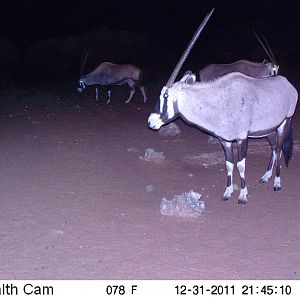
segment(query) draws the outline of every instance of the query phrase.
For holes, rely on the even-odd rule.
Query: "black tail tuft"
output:
[[[282,150],[285,160],[285,165],[288,167],[289,162],[292,156],[293,148],[293,135],[291,123],[290,122],[288,130],[287,135],[284,142],[282,146]]]

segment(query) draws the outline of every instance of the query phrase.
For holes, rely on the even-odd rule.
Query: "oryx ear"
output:
[[[265,65],[269,63],[270,62],[266,59],[264,59],[263,61],[263,65],[264,63]]]
[[[184,75],[184,76],[187,75],[192,75],[192,72],[193,71],[189,70],[185,72]]]
[[[185,83],[191,85],[193,85],[196,81],[196,75],[195,74],[191,74],[187,79],[186,77]]]
[[[180,81],[190,85],[194,84],[196,81],[196,75],[191,73],[189,70],[182,78]]]

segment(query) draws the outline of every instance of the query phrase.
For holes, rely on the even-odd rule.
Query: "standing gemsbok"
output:
[[[238,203],[243,204],[247,202],[248,191],[245,180],[245,161],[247,153],[248,138],[256,138],[267,137],[272,149],[270,161],[266,173],[261,177],[261,182],[267,182],[272,175],[273,165],[277,166],[273,188],[276,191],[281,189],[280,174],[280,157],[282,151],[287,165],[291,157],[293,142],[292,134],[291,119],[295,111],[298,98],[298,94],[296,90],[286,78],[281,76],[270,77],[259,79],[249,77],[240,73],[230,73],[211,82],[197,82],[194,74],[187,74],[179,81],[174,83],[180,69],[192,47],[210,16],[211,12],[202,23],[179,61],[166,85],[162,89],[159,101],[159,111],[151,114],[148,120],[148,124],[150,128],[157,130],[162,126],[179,116],[188,123],[220,139],[225,154],[227,173],[227,186],[222,198],[228,201],[233,191],[233,169],[234,165],[233,148],[233,142],[237,142],[238,150],[238,159],[237,166],[241,180],[239,199]]]
[[[246,60],[239,60],[232,63],[226,64],[211,64],[203,68],[199,72],[199,77],[201,81],[211,81],[217,78],[233,72],[239,72],[251,77],[258,78],[262,78],[277,75],[278,73],[279,67],[269,44],[263,34],[261,33],[263,40],[253,31],[254,35],[262,46],[268,56],[270,60],[264,59],[263,62],[254,62]],[[217,139],[209,135],[208,140],[211,143],[218,143]]]
[[[270,76],[277,75],[279,66],[265,59],[264,58],[263,62],[256,62],[245,60],[239,60],[232,63],[224,64],[211,64],[203,68],[199,72],[199,77],[201,81],[211,81],[217,78],[225,75],[229,73],[238,72],[242,73],[248,76],[256,78],[262,78]]]
[[[262,78],[278,74],[279,66],[267,41],[263,35],[264,43],[255,32],[253,32],[256,37],[268,56],[270,60],[264,59],[263,62],[256,62],[245,60],[239,60],[232,63],[224,64],[210,64],[203,68],[199,72],[199,76],[201,81],[210,81],[225,75],[229,73],[235,72],[239,72],[251,77],[258,78]]]
[[[96,69],[89,73],[85,75],[83,74],[87,53],[82,57],[80,72],[80,76],[78,92],[82,92],[87,85],[96,85],[96,100],[100,99],[99,98],[98,93],[98,86],[104,86],[108,87],[108,99],[106,103],[110,103],[111,99],[111,85],[120,85],[127,84],[130,89],[130,94],[128,98],[124,103],[129,103],[133,96],[135,92],[135,88],[137,87],[141,90],[144,99],[144,103],[146,103],[147,99],[144,86],[142,82],[143,78],[142,71],[138,68],[132,65],[128,64],[124,64],[120,65],[109,62],[104,62],[99,65]]]

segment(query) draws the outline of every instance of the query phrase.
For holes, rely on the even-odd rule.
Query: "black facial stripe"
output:
[[[163,116],[167,116],[167,106],[168,94],[166,91],[163,97],[164,101],[163,106],[163,110],[161,114]]]

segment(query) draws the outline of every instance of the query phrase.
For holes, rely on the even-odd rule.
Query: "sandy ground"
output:
[[[258,180],[265,171],[270,153],[266,140],[254,140],[250,142],[247,160],[246,178],[249,192],[249,204],[242,206],[237,204],[238,191],[234,192],[232,199],[226,202],[220,200],[225,189],[226,175],[221,146],[208,143],[206,135],[178,120],[176,124],[182,129],[182,136],[163,138],[147,128],[147,119],[153,104],[142,105],[142,97],[138,94],[130,104],[121,103],[120,99],[125,99],[128,91],[120,90],[120,95],[112,93],[112,105],[94,102],[92,92],[81,96],[38,91],[17,92],[11,99],[2,93],[2,107],[0,115],[1,128],[0,159],[1,163],[0,194],[1,203],[0,218],[0,279],[300,279],[300,188],[299,183],[300,167],[300,116],[298,112],[294,120],[295,149],[293,158],[288,169],[282,167],[282,191],[273,192],[272,183],[259,184]],[[162,216],[160,212],[160,202],[163,197],[169,198],[190,190],[201,193],[205,204],[205,212],[197,219]],[[139,159],[148,147],[164,154],[166,159],[160,163],[149,162]],[[234,180],[239,185],[238,175],[235,171]]]

